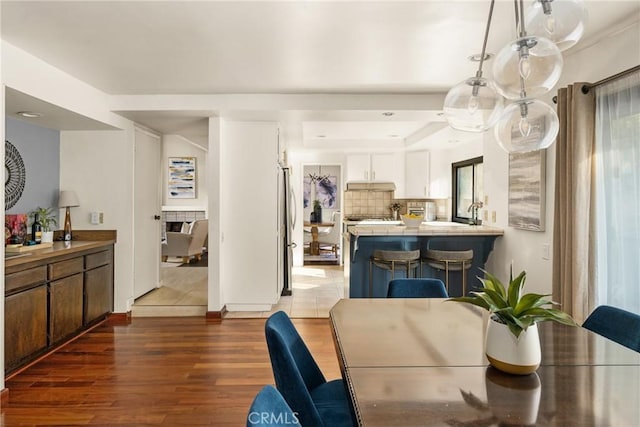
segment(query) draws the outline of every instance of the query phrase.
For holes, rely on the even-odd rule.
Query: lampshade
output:
[[[537,97],[551,90],[559,80],[562,71],[563,61],[562,54],[556,45],[549,39],[537,36],[527,35],[508,44],[496,56],[493,66],[493,77],[498,89],[506,98],[515,99],[523,97],[523,89],[527,97]]]
[[[500,146],[507,152],[528,152],[548,148],[556,139],[559,129],[559,119],[554,109],[544,102],[536,99],[525,98],[514,102],[505,108],[503,114],[495,127],[495,135]]]
[[[61,207],[75,207],[79,206],[78,198],[74,190],[70,190],[68,191],[60,191],[59,197],[59,201],[58,206]]]
[[[531,2],[526,14],[526,27],[529,34],[540,36],[547,38],[554,42],[561,51],[565,50],[576,44],[583,35],[588,15],[586,9],[582,0],[535,0]]]
[[[493,82],[481,77],[472,77],[461,82],[452,88],[448,93],[445,99],[443,110],[448,123],[452,128],[464,131],[481,132],[485,131],[494,125],[500,117],[503,109],[503,98],[498,92]]]

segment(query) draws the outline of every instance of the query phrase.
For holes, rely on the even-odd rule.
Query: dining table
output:
[[[554,322],[538,322],[542,354],[541,365],[535,373],[521,376],[504,373],[490,366],[484,352],[484,341],[489,312],[468,304],[435,298],[431,299],[342,299],[330,310],[330,322],[340,367],[350,399],[355,420],[359,426],[490,426],[519,425],[566,426],[640,426],[640,354],[579,326],[568,326]]]
[[[332,222],[313,222],[305,221],[304,224],[305,227],[310,227],[311,237],[312,235],[312,240],[310,243],[309,255],[319,255],[320,253],[319,231],[319,227],[323,227],[331,228],[335,226],[336,224]]]

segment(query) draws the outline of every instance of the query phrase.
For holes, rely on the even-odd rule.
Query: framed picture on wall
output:
[[[168,197],[181,199],[196,198],[196,157],[170,157],[168,160]]]
[[[524,153],[513,153],[509,155],[508,208],[508,226],[533,231],[545,231],[545,171],[546,149]]]

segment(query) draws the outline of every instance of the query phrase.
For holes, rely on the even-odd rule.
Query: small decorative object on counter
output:
[[[391,209],[392,213],[393,220],[398,220],[398,213],[402,206],[401,204],[397,202],[394,202],[390,204],[389,208]]]
[[[512,268],[508,289],[494,276],[483,270],[487,279],[478,278],[483,282],[483,288],[478,292],[471,292],[472,296],[465,296],[452,298],[448,301],[466,302],[483,308],[491,313],[486,333],[485,348],[485,353],[491,365],[500,370],[512,374],[525,375],[536,371],[541,361],[541,355],[540,344],[537,327],[537,322],[553,320],[566,325],[576,326],[575,322],[568,314],[556,309],[545,307],[556,303],[545,298],[550,295],[532,294],[523,294],[526,274],[523,270],[514,280]]]

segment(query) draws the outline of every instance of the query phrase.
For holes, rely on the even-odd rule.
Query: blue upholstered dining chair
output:
[[[610,306],[605,305],[601,305],[594,310],[583,323],[583,327],[599,334],[633,350],[640,353],[640,315],[635,314],[625,310]]]
[[[442,281],[443,280],[432,278],[413,278],[408,279],[394,279],[389,282],[387,294],[387,298],[448,298],[448,294]]]
[[[249,409],[246,426],[251,427],[264,426],[279,427],[300,425],[297,415],[293,412],[277,389],[270,385],[267,385],[257,394]]]
[[[265,333],[276,386],[292,410],[296,413],[301,425],[305,427],[329,427],[354,426],[349,399],[347,395],[345,385],[342,379],[327,381],[304,342],[286,313],[279,311],[268,317],[265,326]]]

